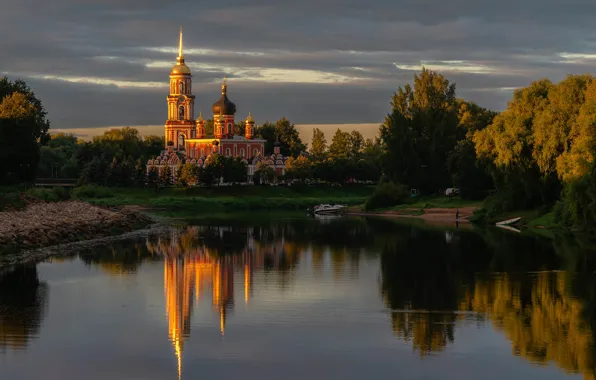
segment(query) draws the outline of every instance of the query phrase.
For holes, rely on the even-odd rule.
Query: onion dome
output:
[[[204,118],[202,114],[202,112],[200,112],[198,118],[197,117],[197,122],[204,122]]]
[[[249,114],[247,118],[245,120],[246,123],[254,123],[254,120],[250,112],[249,113]]]
[[[273,146],[276,147],[280,147],[281,145],[282,144],[278,141],[274,142]]]
[[[236,105],[228,99],[227,94],[227,86],[225,78],[222,87],[222,94],[220,98],[217,102],[213,104],[212,109],[214,115],[220,114],[221,115],[234,115],[236,111]]]

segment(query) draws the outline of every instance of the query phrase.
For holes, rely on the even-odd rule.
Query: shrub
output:
[[[90,198],[93,199],[109,198],[114,196],[113,192],[108,188],[99,186],[91,185],[82,186],[74,189],[72,193],[73,198],[80,199]]]
[[[375,189],[371,197],[367,201],[365,205],[365,210],[372,210],[382,208],[395,206],[403,203],[408,199],[409,193],[408,189],[403,185],[392,182],[385,182],[378,185]]]
[[[70,194],[65,188],[59,187],[55,187],[51,189],[43,188],[32,188],[26,191],[27,195],[44,201],[51,202],[57,202],[67,200],[70,198]]]
[[[0,193],[0,211],[8,210],[13,209],[21,209],[25,207],[26,203],[20,198],[19,193],[10,193],[6,192],[5,194]]]

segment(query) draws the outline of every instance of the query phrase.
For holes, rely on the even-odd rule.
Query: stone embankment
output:
[[[31,203],[25,210],[0,212],[0,254],[13,252],[40,247],[46,247],[71,242],[95,239],[123,233],[146,227],[153,222],[150,218],[139,213],[125,209],[109,209],[97,207],[85,202],[77,201],[68,201],[55,203]]]

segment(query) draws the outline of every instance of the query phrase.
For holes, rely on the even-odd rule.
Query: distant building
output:
[[[186,64],[183,54],[182,31],[181,29],[177,63],[173,68],[170,74],[170,92],[167,97],[168,117],[165,126],[165,150],[158,159],[148,161],[148,165],[162,166],[168,164],[173,168],[188,161],[203,166],[208,155],[215,153],[230,157],[240,157],[247,164],[249,181],[259,162],[264,162],[275,170],[279,176],[284,174],[285,158],[280,154],[279,144],[275,144],[274,153],[270,156],[265,156],[264,148],[266,140],[255,138],[255,121],[250,113],[243,121],[245,125],[245,135],[236,135],[234,131],[236,106],[227,96],[227,85],[225,77],[222,86],[221,98],[212,105],[214,125],[213,135],[206,135],[206,121],[201,113],[194,120],[194,109],[195,97],[192,93],[192,76],[190,68]]]

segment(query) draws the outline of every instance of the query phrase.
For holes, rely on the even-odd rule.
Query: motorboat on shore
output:
[[[340,214],[345,212],[347,208],[347,205],[343,205],[335,204],[334,205],[328,204],[321,204],[316,206],[315,206],[311,209],[308,210],[309,213],[316,215],[325,215]]]

